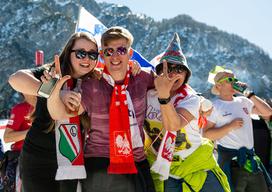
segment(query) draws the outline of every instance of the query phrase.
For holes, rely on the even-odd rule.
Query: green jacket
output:
[[[211,170],[216,176],[220,182],[226,192],[231,192],[226,176],[217,163],[213,155],[213,143],[207,139],[203,139],[202,145],[198,148],[190,155],[184,160],[180,159],[172,162],[170,169],[170,174],[182,178],[185,182],[181,185],[183,186],[183,192],[191,192],[190,188],[185,183],[189,184],[193,190],[197,192],[201,190],[202,187],[205,182],[207,175],[207,170]],[[163,182],[158,178],[160,178],[159,174],[152,172],[152,175],[157,192],[163,192],[164,187]],[[151,165],[152,165],[156,157],[152,154],[148,154],[148,159]]]

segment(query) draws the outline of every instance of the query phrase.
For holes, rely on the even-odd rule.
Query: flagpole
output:
[[[78,16],[77,19],[78,17],[77,22],[75,28],[75,32],[77,32],[77,30],[79,23],[80,15],[82,7],[82,5],[79,6]]]

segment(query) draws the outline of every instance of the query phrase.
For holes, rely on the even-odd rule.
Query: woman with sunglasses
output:
[[[213,101],[214,110],[208,118],[207,126],[204,129],[204,136],[216,142],[218,147],[218,163],[228,177],[228,178],[232,191],[250,192],[261,191],[265,192],[268,191],[266,181],[270,181],[264,178],[264,171],[260,169],[262,167],[259,159],[256,155],[254,151],[253,127],[252,125],[251,114],[256,114],[266,116],[272,115],[272,109],[261,99],[252,92],[244,92],[242,96],[238,96],[234,97],[234,94],[241,94],[234,85],[238,84],[239,87],[246,86],[246,84],[238,81],[234,76],[232,71],[225,69],[224,70],[218,71],[214,77],[214,85],[211,90],[212,94],[216,95],[219,97]]]
[[[55,63],[50,63],[40,67],[27,70],[20,70],[10,76],[9,81],[10,85],[17,91],[27,94],[37,96],[37,100],[36,109],[33,116],[33,123],[26,137],[21,156],[20,161],[23,191],[28,192],[75,192],[77,187],[78,180],[64,180],[59,182],[55,180],[56,173],[58,168],[56,154],[55,122],[47,111],[47,99],[42,97],[38,96],[37,92],[42,83],[42,81],[45,82],[50,78],[48,72],[49,69],[55,66]],[[70,75],[74,86],[75,86],[77,79],[90,76],[94,77],[93,69],[97,66],[98,51],[97,44],[93,36],[87,33],[79,32],[72,35],[67,42],[62,51],[59,58],[61,71],[62,75]],[[73,96],[67,93],[64,98],[67,102],[71,102]],[[85,116],[80,116],[81,120]],[[81,121],[82,125],[85,122]],[[70,174],[74,174],[72,171]]]
[[[154,65],[158,76],[155,79],[155,89],[148,92],[146,120],[145,119],[146,147],[148,159],[151,165],[152,175],[156,189],[156,191],[167,192],[193,191],[210,192],[217,192],[230,191],[226,176],[224,174],[217,164],[213,154],[213,144],[207,140],[202,138],[199,131],[198,122],[200,103],[200,97],[191,89],[187,83],[191,75],[191,71],[188,66],[185,57],[182,52],[180,45],[180,40],[176,32],[174,37],[166,50],[162,56],[159,63]]]

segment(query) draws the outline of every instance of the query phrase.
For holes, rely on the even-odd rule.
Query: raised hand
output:
[[[239,81],[237,82],[236,82],[232,85],[235,92],[235,93],[242,94],[246,94],[244,92],[246,91],[244,91],[248,86],[246,83]]]
[[[44,73],[44,80],[46,81],[50,79],[51,78],[58,78],[58,82],[57,82],[55,87],[51,95],[58,96],[59,96],[60,91],[63,85],[67,80],[71,78],[69,75],[67,75],[63,77],[62,76],[60,66],[59,56],[57,55],[55,55],[54,60],[55,66],[52,70],[51,69],[49,73],[47,72]]]
[[[155,82],[155,87],[158,93],[158,97],[161,98],[168,98],[170,96],[170,92],[174,84],[177,80],[181,78],[182,77],[178,74],[177,74],[172,78],[170,78],[168,74],[168,70],[167,61],[165,60],[163,60],[163,73],[155,77],[155,79],[154,84]]]
[[[55,55],[54,60],[55,66],[53,67],[51,67],[50,71],[46,70],[44,70],[43,75],[41,76],[41,80],[44,84],[45,83],[49,82],[52,78],[56,78],[58,79],[62,76],[60,66],[59,56],[57,55]]]
[[[66,107],[66,111],[69,113],[73,112],[77,112],[80,105],[81,99],[81,93],[76,92],[74,91],[66,90],[62,90],[60,96],[60,97],[62,101]]]
[[[129,62],[131,62],[132,75],[135,76],[141,72],[141,67],[139,63],[137,62],[139,61],[133,60]]]
[[[55,75],[54,73],[55,77],[60,78],[62,77],[60,65],[59,56],[57,55],[56,54],[54,58],[55,68]]]

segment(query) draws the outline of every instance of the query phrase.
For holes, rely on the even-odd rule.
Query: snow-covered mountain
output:
[[[52,61],[54,54],[58,53],[68,38],[74,31],[78,14],[79,6],[82,5],[108,27],[116,25],[120,25],[129,29],[135,37],[133,47],[149,60],[165,50],[174,33],[177,32],[181,38],[183,51],[187,57],[189,65],[193,73],[190,83],[193,88],[209,97],[211,85],[207,82],[208,72],[216,65],[223,65],[233,70],[239,79],[248,83],[255,91],[259,95],[266,98],[272,96],[271,86],[272,62],[271,58],[259,47],[236,35],[227,33],[218,29],[196,21],[187,15],[179,15],[171,19],[165,19],[159,22],[155,22],[152,18],[142,14],[133,14],[129,7],[105,3],[99,4],[92,0],[49,0],[45,1],[39,0],[2,0],[0,3],[1,10],[0,23],[0,59],[1,63],[0,68],[0,101],[1,117],[6,117],[11,106],[17,101],[13,91],[7,83],[8,76],[17,70],[23,68],[29,68],[34,67],[34,54],[36,49],[42,49],[45,54],[45,61]]]

